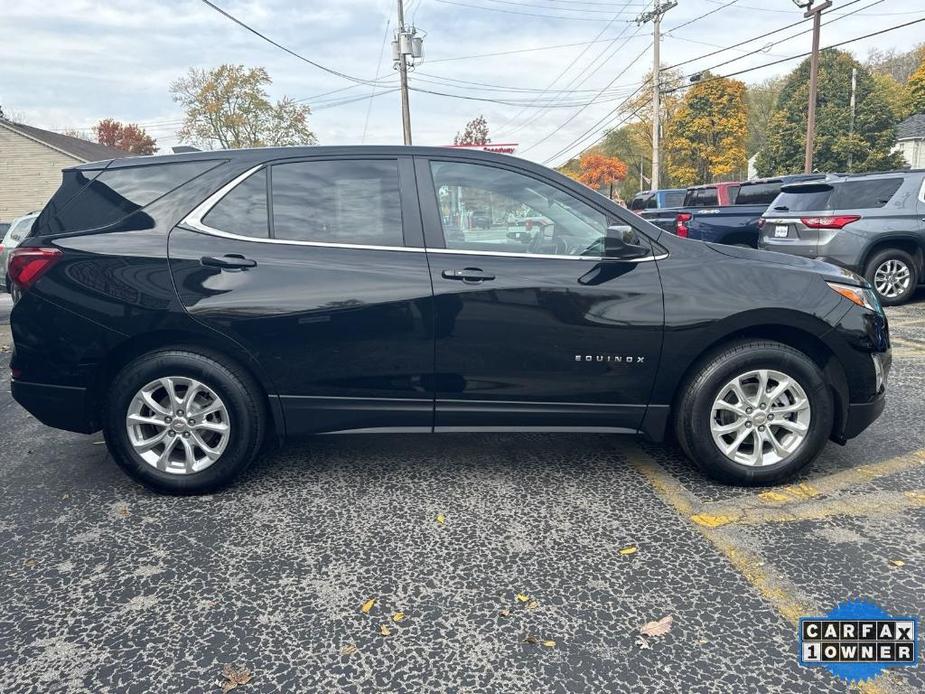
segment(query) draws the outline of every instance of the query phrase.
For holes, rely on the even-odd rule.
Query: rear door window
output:
[[[265,238],[269,236],[267,193],[267,174],[265,169],[261,169],[244,180],[223,197],[203,218],[203,223],[215,229],[248,237]]]
[[[273,237],[281,239],[311,242],[399,247],[404,245],[398,167],[398,160],[343,160],[300,162],[274,165],[271,172]]]
[[[665,207],[671,208],[672,207],[678,207],[683,205],[685,195],[685,191],[672,191],[665,194]]]

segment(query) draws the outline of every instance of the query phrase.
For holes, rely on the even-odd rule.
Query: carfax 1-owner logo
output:
[[[913,666],[918,663],[918,618],[911,616],[891,616],[875,604],[864,602],[844,602],[823,617],[804,617],[800,619],[798,638],[800,664],[806,666],[825,666],[836,676],[852,682],[864,681],[876,676],[888,667]]]

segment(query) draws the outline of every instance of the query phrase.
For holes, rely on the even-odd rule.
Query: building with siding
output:
[[[899,124],[897,128],[897,142],[894,149],[901,152],[907,163],[913,168],[925,168],[925,113],[920,113],[911,116]]]
[[[57,189],[61,181],[61,169],[87,162],[132,156],[125,151],[72,137],[13,122],[0,118],[0,221],[8,222],[31,211],[41,209]]]

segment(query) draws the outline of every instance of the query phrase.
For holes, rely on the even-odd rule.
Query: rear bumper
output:
[[[11,394],[18,403],[45,425],[60,429],[81,433],[92,433],[100,429],[100,424],[90,413],[95,412],[86,388],[56,385],[50,385],[11,380]]]

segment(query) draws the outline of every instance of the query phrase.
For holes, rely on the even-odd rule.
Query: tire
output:
[[[235,365],[221,361],[221,357],[180,348],[153,352],[140,356],[122,369],[113,380],[106,399],[103,430],[108,449],[115,461],[129,476],[149,489],[162,493],[184,495],[209,493],[227,486],[251,464],[264,441],[266,410],[262,391],[250,375]],[[177,398],[171,407],[166,386],[168,380]],[[173,409],[184,405],[194,389],[190,411]],[[141,450],[159,435],[161,440],[152,448]],[[176,450],[162,457],[170,441]],[[211,457],[198,445],[201,441],[211,452]],[[206,413],[197,420],[190,414]],[[140,396],[144,388],[150,397]],[[128,418],[131,413],[135,417],[130,425]]]
[[[883,305],[892,306],[903,304],[910,300],[915,292],[918,284],[919,274],[915,261],[911,255],[900,249],[887,248],[876,252],[868,261],[866,265],[864,275],[873,287]]]
[[[675,422],[675,434],[684,452],[707,475],[724,482],[743,485],[756,485],[776,483],[793,475],[813,460],[826,444],[832,429],[834,412],[831,392],[818,366],[805,354],[778,342],[759,340],[748,340],[724,346],[706,357],[682,387]],[[779,376],[784,376],[797,385],[786,390],[769,406],[759,409],[756,395],[762,370],[767,374],[767,394],[783,383]],[[729,388],[733,380],[753,373],[739,385],[747,397],[748,416],[740,416],[715,406],[721,394],[736,407],[742,404]],[[755,436],[768,437],[769,433],[782,448],[775,449],[769,438],[761,444],[761,460],[767,464],[755,465],[732,458],[755,456]],[[746,436],[739,449],[728,455],[720,449],[717,438],[731,445],[739,434]],[[737,423],[742,425],[728,434],[717,434],[712,427],[732,426]],[[783,412],[784,407],[796,408],[804,397],[809,407],[792,412]],[[795,427],[805,427],[805,433],[796,433]],[[766,417],[772,413],[776,419]]]

